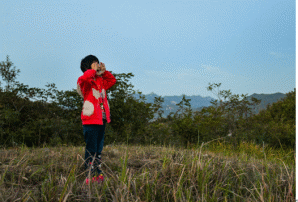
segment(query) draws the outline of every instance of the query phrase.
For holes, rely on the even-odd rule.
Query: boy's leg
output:
[[[105,120],[103,125],[99,125],[99,132],[97,140],[97,148],[96,155],[97,155],[95,159],[96,161],[96,165],[98,174],[102,173],[101,172],[100,168],[101,162],[101,153],[103,149],[104,142],[105,126],[106,125]]]
[[[98,134],[99,132],[97,127],[95,126],[97,125],[83,125],[84,138],[86,143],[85,156],[85,169],[89,171],[90,165],[91,167],[91,175],[93,175],[96,169],[94,165],[92,165],[92,163],[93,159],[96,154],[97,148]],[[89,174],[87,171],[87,175]]]

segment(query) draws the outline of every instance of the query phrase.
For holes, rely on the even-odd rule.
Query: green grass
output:
[[[104,147],[103,154],[103,170],[105,177],[105,183],[85,185],[84,156],[84,147],[71,147],[39,148],[33,149],[25,147],[0,150],[0,201],[242,201],[294,201],[295,191],[295,152],[290,150],[285,151],[262,147],[249,143],[241,143],[237,149],[226,143],[213,142],[196,148],[186,149],[180,149],[172,147],[142,146],[110,145]]]

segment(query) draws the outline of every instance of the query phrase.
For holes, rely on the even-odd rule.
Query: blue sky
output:
[[[117,73],[127,73],[132,72],[135,76],[131,81],[135,88],[145,94],[153,92],[161,96],[185,94],[189,95],[214,96],[206,90],[208,83],[222,83],[221,90],[231,90],[234,94],[273,93],[279,92],[284,93],[292,91],[295,87],[295,0],[232,0],[218,1],[212,0],[178,1],[78,1],[54,0],[50,1],[34,0],[12,0],[1,2],[0,15],[0,61],[4,61],[7,54],[17,68],[21,70],[19,81],[32,87],[39,87],[44,88],[47,83],[55,83],[59,90],[70,90],[76,87],[77,78],[82,75],[80,68],[80,62],[82,58],[90,54],[96,55],[100,60],[106,64],[107,69]]]

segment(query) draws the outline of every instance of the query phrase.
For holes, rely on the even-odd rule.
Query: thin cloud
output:
[[[215,67],[210,65],[206,65],[202,64],[201,66],[203,69],[203,70],[216,74],[221,74],[222,73],[218,67]]]
[[[210,65],[201,64],[201,71],[204,71],[202,72],[208,75],[219,77],[225,78],[229,77],[228,78],[234,77],[236,76],[232,74],[222,70],[218,67]]]
[[[284,55],[283,54],[276,52],[272,52],[274,51],[270,52],[269,54],[274,56],[278,58],[280,58]]]

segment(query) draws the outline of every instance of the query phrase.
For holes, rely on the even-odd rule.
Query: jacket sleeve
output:
[[[107,90],[113,86],[116,82],[116,80],[114,76],[108,71],[106,70],[102,75],[103,80],[103,84],[106,90]]]
[[[82,92],[78,94],[82,94],[81,93],[83,94],[87,91],[89,90],[87,89],[91,87],[91,82],[93,78],[94,80],[96,73],[96,71],[92,69],[88,69],[90,70],[85,71],[83,75],[80,77],[79,78],[77,82],[77,89],[79,93],[79,90]]]

